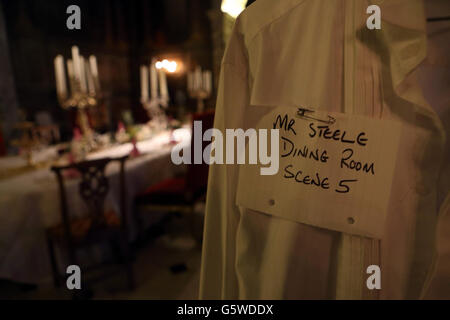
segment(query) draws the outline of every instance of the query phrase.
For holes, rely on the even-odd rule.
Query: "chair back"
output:
[[[70,170],[75,170],[80,173],[79,192],[80,196],[86,204],[88,214],[92,222],[91,228],[93,229],[106,227],[104,211],[104,203],[110,187],[108,179],[105,174],[105,169],[110,162],[120,162],[119,182],[120,202],[120,218],[121,228],[125,231],[127,226],[126,211],[125,169],[125,163],[128,156],[117,158],[105,158],[80,162],[64,166],[55,166],[50,169],[56,174],[58,182],[60,194],[61,209],[64,232],[71,238],[70,222],[65,185],[64,176],[63,172]]]
[[[191,143],[191,163],[188,167],[187,178],[187,188],[191,193],[195,195],[196,193],[205,191],[207,186],[208,179],[209,165],[202,160],[202,164],[194,164],[194,122],[197,121],[202,121],[202,136],[205,131],[213,127],[214,121],[215,110],[209,110],[201,113],[195,113],[193,116],[192,130]],[[200,138],[202,142],[202,151],[211,142],[205,141]]]

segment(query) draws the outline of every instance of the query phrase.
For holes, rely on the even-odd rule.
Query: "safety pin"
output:
[[[324,123],[330,124],[330,125],[335,123],[336,121],[336,119],[328,115],[328,119],[326,120],[316,118],[309,116],[305,114],[307,112],[312,113],[316,111],[304,108],[298,108],[297,115],[298,116],[307,119],[313,120]]]

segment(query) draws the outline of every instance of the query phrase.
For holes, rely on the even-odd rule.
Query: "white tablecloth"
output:
[[[8,179],[0,181],[0,278],[8,279],[28,283],[40,283],[49,281],[51,277],[51,272],[45,236],[45,228],[54,225],[61,220],[59,192],[55,176],[49,169],[41,169]],[[184,168],[172,164],[170,157],[169,133],[165,132],[149,140],[137,143],[137,147],[143,155],[133,159],[129,159],[126,163],[127,212],[130,222],[134,222],[131,218],[132,200],[137,194],[153,183],[172,176]],[[118,164],[111,163],[107,168],[106,172],[110,182],[110,191],[106,200],[106,207],[119,210],[119,168]],[[85,205],[78,195],[78,183],[76,179],[66,180],[66,185],[70,214],[77,216],[82,215],[86,210]],[[129,153],[132,148],[132,144],[125,144],[89,155],[90,159],[106,157],[118,157]],[[183,128],[174,131],[175,138],[185,144],[190,144],[190,129]],[[131,223],[130,227],[131,235],[135,231]]]

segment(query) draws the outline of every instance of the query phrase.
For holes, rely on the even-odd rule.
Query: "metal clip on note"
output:
[[[336,121],[336,119],[328,115],[326,120],[322,119],[315,118],[305,114],[308,112],[309,113],[313,113],[316,111],[304,108],[298,108],[297,115],[297,116],[302,117],[302,118],[316,121],[328,124],[334,124]]]

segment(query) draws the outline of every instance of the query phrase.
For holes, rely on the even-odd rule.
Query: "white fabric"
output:
[[[10,179],[0,180],[0,278],[10,279],[21,282],[32,283],[47,282],[50,278],[51,272],[45,236],[45,228],[59,223],[61,216],[60,209],[59,192],[55,175],[48,169],[40,169]],[[126,173],[127,211],[131,224],[131,213],[133,197],[151,184],[172,176],[184,168],[173,165],[170,158],[169,132],[164,132],[153,139],[137,143],[143,155],[137,158],[127,160],[125,169]],[[107,168],[106,174],[110,180],[110,191],[107,197],[106,206],[119,212],[119,168],[118,164],[111,163]],[[85,205],[78,195],[78,184],[76,179],[66,179],[66,189],[70,214],[74,216],[81,216],[86,210]],[[131,145],[125,144],[90,155],[89,158],[112,157],[118,157],[129,153]],[[190,129],[182,128],[174,131],[175,138],[183,144],[190,144]]]
[[[343,299],[380,298],[389,299],[418,298],[431,266],[438,208],[436,187],[445,134],[440,120],[423,98],[415,76],[415,69],[426,56],[426,40],[423,2],[418,0],[367,1],[363,0],[258,0],[246,9],[237,20],[223,60],[214,126],[223,131],[228,128],[251,128],[275,106],[300,106],[367,116],[380,119],[393,119],[402,123],[404,130],[397,160],[384,236],[380,241],[318,228],[274,217],[269,214],[236,205],[236,184],[240,169],[237,165],[214,165],[210,167],[200,290],[200,298],[249,299],[315,299],[334,298]],[[369,4],[380,4],[382,13],[382,30],[371,31],[366,28],[366,10]],[[369,291],[366,286],[366,268],[373,263],[381,266],[381,290]]]

